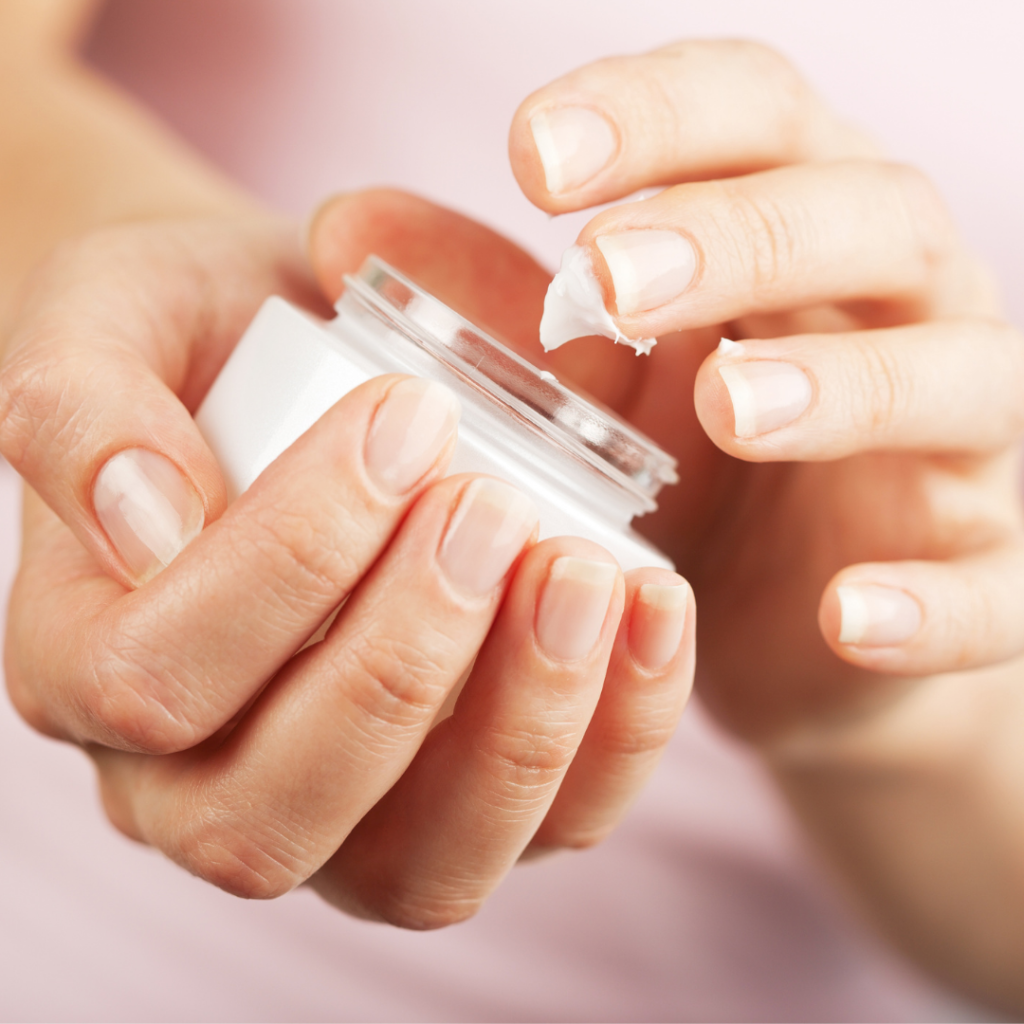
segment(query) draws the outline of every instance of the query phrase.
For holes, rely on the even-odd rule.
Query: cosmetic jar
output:
[[[457,445],[448,473],[481,472],[509,482],[534,499],[540,514],[540,537],[574,535],[589,538],[607,549],[625,569],[646,566],[672,567],[668,558],[630,528],[633,519],[656,508],[655,498],[663,485],[677,481],[674,459],[621,419],[568,388],[478,328],[378,258],[370,256],[357,275],[347,277],[335,320],[322,322],[276,296],[265,302],[221,371],[197,413],[196,422],[221,467],[231,500],[239,494],[276,458],[347,392],[374,376],[396,372],[440,381],[457,394],[462,406]]]

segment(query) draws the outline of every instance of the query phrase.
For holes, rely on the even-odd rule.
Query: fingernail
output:
[[[392,387],[376,413],[368,435],[365,452],[365,464],[370,477],[382,489],[393,494],[405,493],[430,470],[456,430],[461,411],[458,401],[452,392],[441,384],[423,379],[413,378],[401,381]]]
[[[629,626],[629,646],[635,660],[645,669],[656,670],[670,662],[678,651],[684,628],[689,592],[689,586],[685,583],[674,585],[643,584],[639,589],[634,604]]]
[[[200,496],[174,463],[162,455],[145,449],[127,449],[110,458],[100,470],[93,488],[93,502],[96,515],[110,540],[125,562],[133,578],[140,584],[149,580],[167,566],[202,529],[204,524],[204,508]]]
[[[558,195],[580,187],[592,178],[608,164],[617,147],[615,132],[607,120],[593,110],[583,107],[562,107],[539,112],[530,119],[530,126],[535,144],[543,166],[547,190],[551,195]]]
[[[922,622],[921,609],[917,601],[905,592],[896,588],[867,584],[837,586],[841,615],[839,643],[872,647],[898,646],[907,642],[917,634]]]
[[[539,516],[533,502],[514,488],[495,480],[478,479],[467,487],[450,522],[438,554],[438,561],[443,571],[456,586],[475,595],[487,594],[502,580],[536,527]]]
[[[741,438],[754,437],[780,428],[795,420],[809,405],[812,395],[811,381],[802,370],[788,363],[771,361],[751,361],[720,366],[719,372],[727,388],[734,412],[734,434]]]
[[[539,645],[548,655],[561,660],[581,659],[591,652],[599,638],[618,572],[615,564],[565,556],[557,559],[552,563],[537,611],[536,632]]]
[[[607,265],[613,283],[617,313],[621,316],[645,311],[664,305],[685,291],[693,279],[696,269],[696,253],[691,243],[677,232],[662,230],[636,230],[599,236],[595,241]]]

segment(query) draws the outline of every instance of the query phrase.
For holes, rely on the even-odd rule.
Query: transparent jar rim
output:
[[[541,369],[459,314],[377,256],[371,255],[365,260],[357,275],[345,275],[345,288],[401,329],[403,333],[491,398],[511,408],[545,436],[620,485],[638,494],[648,509],[654,509],[654,499],[663,485],[677,483],[676,460],[635,428],[604,407],[560,383],[550,372]]]

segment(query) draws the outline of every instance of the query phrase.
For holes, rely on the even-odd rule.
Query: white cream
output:
[[[549,286],[545,300],[544,311],[540,326],[540,341],[545,351],[550,351],[575,338],[596,335],[604,336],[635,349],[638,354],[649,354],[656,342],[654,338],[630,339],[622,333],[606,309],[601,288],[595,274],[588,250],[581,246],[571,246],[564,252],[559,270]]]

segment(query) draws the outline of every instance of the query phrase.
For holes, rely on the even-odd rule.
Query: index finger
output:
[[[782,56],[760,44],[742,41],[683,41],[645,55],[606,59],[579,69],[530,95],[513,117],[509,145],[512,168],[525,195],[540,208],[557,214],[619,199],[645,187],[734,176],[797,162],[878,156],[877,148],[863,134],[833,114]]]
[[[119,228],[66,244],[38,274],[0,365],[0,452],[71,529],[109,574],[129,586],[142,584],[180,551],[203,525],[219,517],[226,503],[221,471],[190,416],[255,311],[270,291],[315,304],[315,286],[290,231],[272,220],[255,225],[201,222]],[[144,544],[131,530],[117,531],[118,515],[104,515],[115,505],[155,514]]]
[[[459,404],[450,391],[432,381],[384,376],[372,379],[349,393],[279,457],[218,521],[203,531],[167,569],[142,589],[127,594],[117,583],[83,569],[64,530],[30,530],[11,612],[7,659],[12,696],[51,732],[124,749],[163,753],[184,749],[210,736],[245,706],[347,596],[378,557],[418,494],[444,471],[454,446]]]

